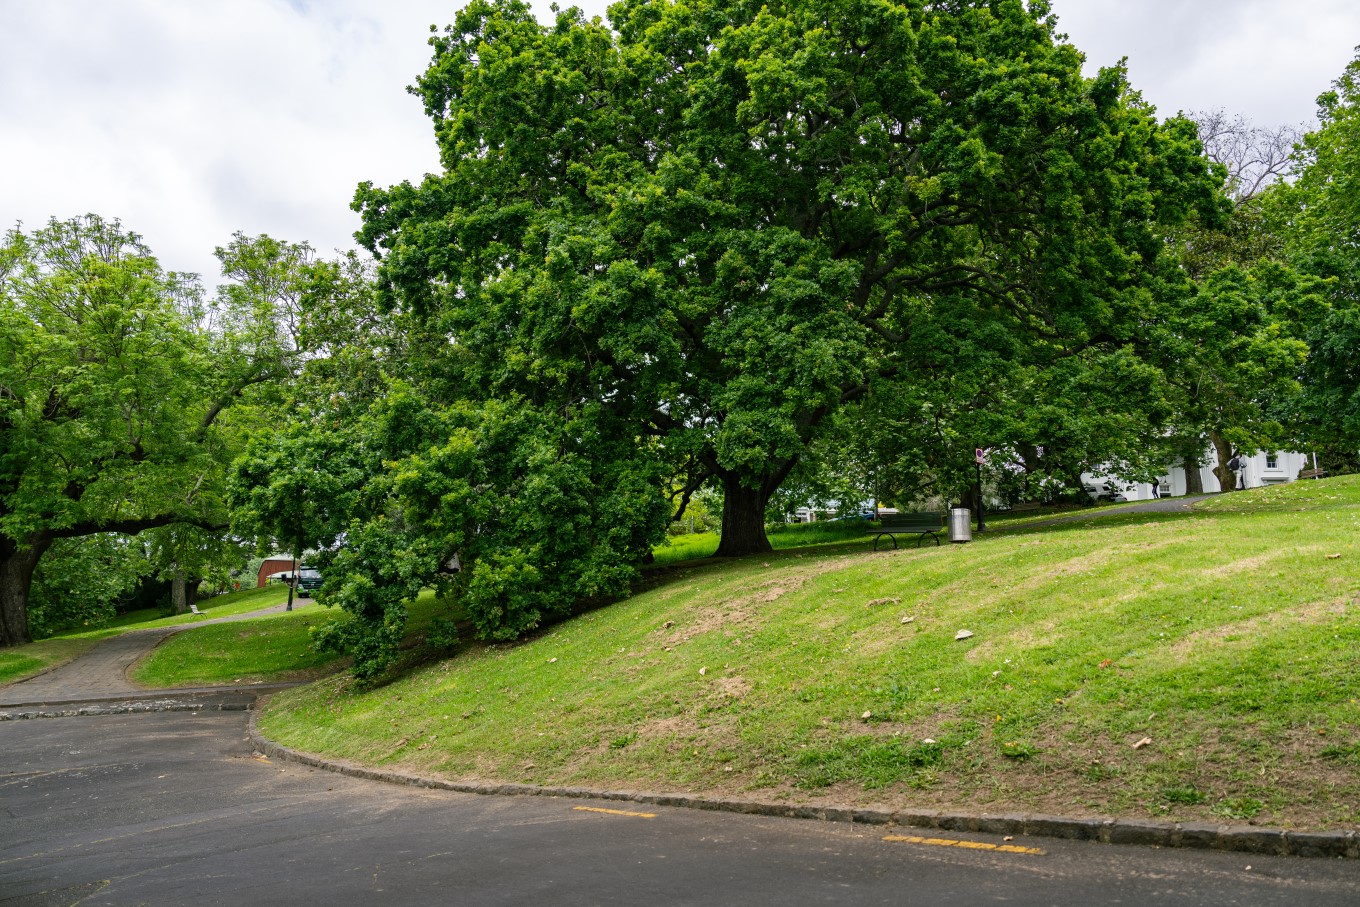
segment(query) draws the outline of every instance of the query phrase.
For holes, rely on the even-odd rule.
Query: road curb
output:
[[[157,712],[248,711],[253,706],[254,696],[246,697],[216,697],[212,699],[144,699],[117,701],[24,706],[0,708],[0,721],[128,714]]]
[[[798,805],[687,794],[452,780],[373,768],[296,751],[263,737],[257,726],[258,711],[251,711],[247,737],[256,750],[265,756],[361,779],[412,787],[484,795],[536,796],[602,800],[737,813],[749,815],[1001,835],[1021,835],[1120,844],[1318,858],[1360,859],[1360,834],[1355,831],[1299,832],[1272,828],[1191,823],[1167,823],[1109,818],[1081,819],[1035,814],[978,814],[916,809],[888,810]]]

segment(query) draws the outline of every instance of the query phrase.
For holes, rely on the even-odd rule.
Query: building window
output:
[[[1266,459],[1266,469],[1274,470],[1279,468],[1278,457],[1278,453],[1268,453]]]

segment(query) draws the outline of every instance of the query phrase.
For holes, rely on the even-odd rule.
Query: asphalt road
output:
[[[1142,848],[939,833],[535,797],[492,797],[418,790],[365,781],[257,757],[246,741],[246,716],[239,712],[173,713],[0,721],[0,905],[260,905],[441,904],[480,905],[695,904],[788,905],[829,903],[914,905],[1045,904],[1348,905],[1360,904],[1360,862]],[[890,833],[1040,850],[1044,853],[1013,853],[886,839]]]

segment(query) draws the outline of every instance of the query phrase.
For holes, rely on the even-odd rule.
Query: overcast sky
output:
[[[437,168],[434,138],[417,100],[403,90],[428,63],[428,25],[445,25],[458,4],[428,0],[0,0],[0,226],[37,227],[50,218],[97,212],[141,233],[168,269],[201,272],[210,286],[216,279],[212,250],[238,230],[311,243],[322,251],[350,247],[358,217],[347,207],[358,181],[387,185]],[[1360,0],[1052,0],[1062,29],[1087,56],[1089,72],[1127,56],[1132,84],[1163,113],[1222,108],[1266,126],[1312,120],[1315,99],[1340,73],[1360,43]],[[603,13],[605,2],[579,3],[589,13]]]

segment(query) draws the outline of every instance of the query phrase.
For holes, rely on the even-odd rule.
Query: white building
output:
[[[1239,487],[1252,488],[1294,481],[1302,470],[1312,469],[1312,464],[1307,454],[1287,451],[1273,451],[1242,458],[1243,465],[1238,474],[1242,480]],[[1081,480],[1089,492],[1121,496],[1126,501],[1147,500],[1154,498],[1152,483],[1128,483],[1096,473],[1084,473]],[[1159,496],[1185,496],[1187,487],[1185,471],[1181,466],[1171,467],[1159,482]],[[1217,462],[1216,452],[1210,449],[1206,464],[1200,468],[1201,484],[1205,493],[1215,493],[1222,490],[1213,469]]]

